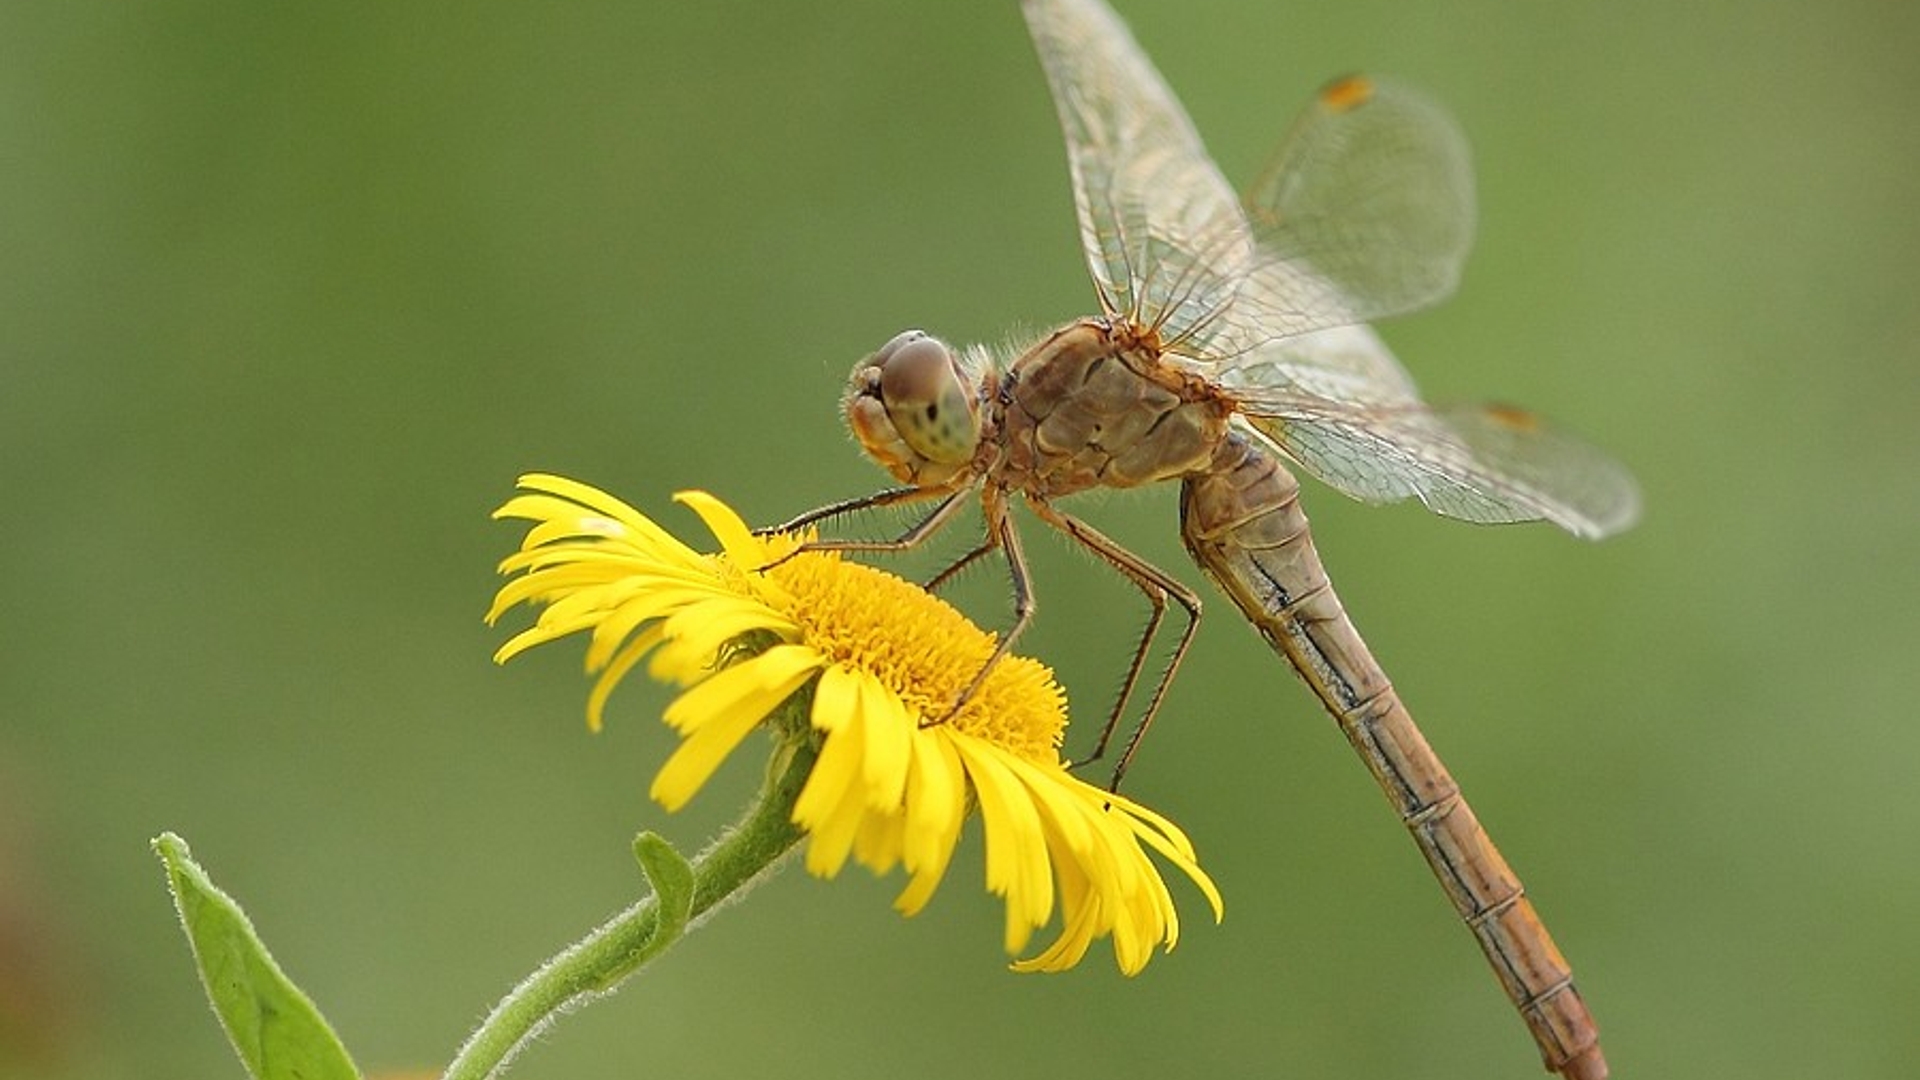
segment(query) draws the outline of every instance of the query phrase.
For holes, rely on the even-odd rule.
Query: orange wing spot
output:
[[[1324,107],[1334,112],[1345,112],[1367,103],[1373,96],[1375,89],[1373,81],[1362,75],[1350,75],[1336,80],[1328,84],[1320,91],[1319,100]]]
[[[1495,403],[1485,407],[1486,416],[1497,424],[1510,430],[1522,432],[1533,432],[1541,429],[1541,421],[1537,414],[1514,406]]]

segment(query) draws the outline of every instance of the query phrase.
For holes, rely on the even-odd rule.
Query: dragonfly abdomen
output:
[[[1521,882],[1488,837],[1444,764],[1432,749],[1343,609],[1313,545],[1296,480],[1278,459],[1236,432],[1223,441],[1210,466],[1185,478],[1182,503],[1182,538],[1196,561],[1316,693],[1394,806],[1461,919],[1468,925],[1534,1038],[1548,1070],[1579,1080],[1600,1080],[1608,1074],[1593,1019],[1572,981],[1571,969],[1535,912]]]

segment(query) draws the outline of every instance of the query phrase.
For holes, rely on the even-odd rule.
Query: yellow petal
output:
[[[1191,879],[1207,898],[1217,923],[1223,918],[1224,906],[1222,897],[1213,881],[1199,866],[1191,844],[1185,834],[1165,818],[1130,800],[1115,794],[1112,798],[1113,809],[1122,815],[1133,835],[1160,853]]]
[[[943,733],[921,731],[911,740],[912,754],[907,788],[902,859],[912,878],[893,904],[903,915],[914,915],[929,901],[942,880],[958,840],[967,805],[962,767],[957,750]]]
[[[551,474],[531,473],[520,477],[519,486],[524,489],[555,495],[566,501],[594,511],[627,527],[637,536],[669,550],[677,548],[686,550],[679,541],[624,501],[588,484]],[[542,517],[560,517],[560,514],[543,514]]]
[[[854,843],[854,857],[876,874],[886,874],[901,862],[902,845],[905,832],[905,818],[903,814],[880,814],[868,812],[862,815],[860,827]]]
[[[681,695],[663,714],[667,722],[683,732],[686,738],[660,770],[649,793],[669,810],[677,810],[701,787],[740,740],[819,669],[819,655],[804,646],[774,646],[758,656],[721,671]]]
[[[824,878],[834,877],[842,869],[851,852],[864,818],[864,808],[856,792],[850,789],[840,789],[832,793],[840,799],[811,831],[804,862],[807,869],[813,875]]]
[[[587,712],[590,730],[599,731],[603,725],[604,707],[614,687],[621,681],[634,665],[659,643],[661,636],[657,625],[639,632],[605,665],[589,694]]]
[[[722,596],[676,611],[667,617],[665,633],[681,647],[699,655],[714,656],[735,639],[751,631],[766,630],[790,642],[797,636],[795,626],[777,612],[755,600],[733,596]]]
[[[1047,922],[1052,910],[1052,879],[1038,813],[999,758],[995,748],[968,738],[961,746],[969,776],[978,795],[985,838],[987,887],[1006,899],[1005,937],[1007,952],[1021,951],[1032,929]]]
[[[813,726],[825,735],[808,781],[794,804],[793,821],[809,829],[820,829],[845,803],[863,769],[860,734],[865,724],[859,706],[860,678],[840,665],[828,665],[822,670],[811,712]]]
[[[917,721],[897,696],[890,693],[870,674],[860,673],[861,685],[860,706],[867,716],[863,777],[868,807],[877,813],[890,816],[900,814],[909,771],[910,743],[917,730]]]
[[[905,812],[909,824],[902,858],[911,872],[933,866],[943,866],[959,833],[967,806],[964,773],[957,750],[946,736],[931,729],[915,732],[909,743],[911,751],[908,783],[905,792]]]
[[[688,490],[675,493],[674,499],[695,512],[720,544],[727,558],[743,571],[758,570],[765,561],[763,547],[742,519],[729,507],[704,491]]]

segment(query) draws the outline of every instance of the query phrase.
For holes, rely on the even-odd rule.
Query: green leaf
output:
[[[663,952],[683,935],[690,919],[695,889],[693,867],[666,839],[652,832],[642,832],[633,841],[633,853],[654,889],[651,924],[643,941],[626,955],[617,969],[605,973],[598,981],[599,990],[610,991],[647,961]]]
[[[665,839],[650,831],[638,834],[633,843],[634,854],[653,887],[658,904],[656,928],[647,950],[649,956],[668,946],[684,933],[690,916],[694,891],[694,872],[687,860]]]
[[[355,1080],[359,1074],[342,1044],[308,997],[289,981],[260,941],[242,910],[192,859],[185,841],[167,832],[152,842],[165,867],[174,901],[211,1003],[249,1074],[256,1080]]]

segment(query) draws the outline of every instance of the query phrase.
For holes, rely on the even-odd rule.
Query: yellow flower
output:
[[[598,677],[588,699],[588,723],[598,729],[609,692],[644,658],[651,676],[686,688],[664,713],[683,740],[652,783],[651,795],[671,811],[685,804],[738,744],[785,700],[811,690],[810,736],[819,740],[818,760],[793,807],[793,820],[807,832],[806,866],[816,876],[831,877],[852,857],[879,874],[903,866],[909,881],[894,906],[908,916],[925,906],[945,873],[969,809],[978,807],[985,830],[986,887],[1006,900],[1005,948],[1017,955],[1059,907],[1062,933],[1052,945],[1013,966],[1019,970],[1061,970],[1076,964],[1095,940],[1111,935],[1119,968],[1131,975],[1146,965],[1156,944],[1175,945],[1179,921],[1150,848],[1195,882],[1220,918],[1222,901],[1181,830],[1153,811],[1073,777],[1058,753],[1066,721],[1064,696],[1047,667],[1018,655],[1000,661],[961,710],[941,720],[993,651],[994,639],[940,599],[893,575],[819,551],[793,555],[802,537],[754,535],[732,510],[700,491],[676,496],[700,516],[723,550],[702,555],[617,498],[565,478],[534,473],[494,516],[534,521],[520,549],[500,565],[511,578],[497,593],[489,623],[520,601],[543,605],[535,625],[505,643],[496,660],[578,631],[590,633],[586,667]]]

